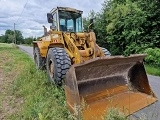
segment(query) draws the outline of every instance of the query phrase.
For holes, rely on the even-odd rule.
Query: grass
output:
[[[151,75],[160,76],[160,68],[159,67],[155,67],[150,65],[145,65],[146,72]]]
[[[6,75],[13,72],[15,77],[11,77],[10,79],[14,79],[10,85],[7,94],[13,95],[21,105],[19,106],[14,104],[14,101],[12,105],[18,109],[18,112],[13,113],[7,116],[8,119],[14,119],[12,120],[23,119],[38,119],[49,120],[47,119],[61,120],[72,119],[73,116],[69,113],[69,111],[66,106],[63,85],[62,88],[58,88],[55,86],[50,84],[47,80],[46,74],[45,72],[36,70],[32,59],[27,55],[23,53],[23,52],[16,48],[6,44],[0,44],[0,53],[10,56],[6,59],[5,58],[3,69]],[[12,62],[7,60],[9,59],[8,58],[12,58]]]
[[[117,108],[110,108],[107,113],[105,117],[104,116],[103,120],[129,120],[123,113],[119,112]]]
[[[14,46],[7,44],[0,44],[0,53],[3,57],[0,58],[0,60],[3,60],[3,64],[0,64],[0,69],[2,69],[7,79],[12,81],[8,82],[8,88],[5,93],[12,97],[12,99],[8,101],[12,109],[17,109],[12,112],[5,117],[8,119],[15,120],[26,119],[33,120],[31,119],[38,120],[64,120],[69,119],[67,120],[72,120],[76,119],[69,111],[66,106],[65,96],[63,87],[59,88],[51,84],[47,81],[47,79],[45,71],[42,71],[36,70],[33,60],[27,55],[25,54]],[[115,109],[111,109],[107,114],[104,119],[114,120],[114,118],[117,118],[117,120],[127,120],[127,119],[124,115],[120,113]],[[4,101],[5,99],[5,95],[0,95],[0,102]],[[149,70],[152,68],[147,66],[146,65],[146,69]],[[150,71],[154,71],[156,70],[152,70]],[[1,112],[1,107],[0,110]]]

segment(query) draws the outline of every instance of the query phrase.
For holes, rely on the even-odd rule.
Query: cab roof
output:
[[[83,11],[72,8],[68,7],[56,7],[58,8],[54,8],[49,12],[52,13],[53,13],[58,10],[63,11],[69,11],[78,13],[82,14],[83,12]]]

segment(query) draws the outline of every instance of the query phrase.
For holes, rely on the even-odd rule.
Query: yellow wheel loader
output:
[[[157,99],[150,87],[143,63],[143,59],[144,59],[146,55],[140,54],[132,55],[127,57],[121,56],[111,56],[108,50],[97,45],[96,42],[96,38],[95,34],[92,30],[88,30],[88,32],[83,32],[82,21],[82,11],[71,8],[65,7],[58,7],[51,10],[47,15],[48,23],[51,23],[50,29],[48,32],[44,25],[44,36],[37,41],[33,42],[34,59],[36,64],[37,69],[43,69],[46,67],[49,80],[57,85],[61,85],[63,80],[64,81],[66,100],[67,105],[71,112],[75,113],[78,119],[82,118],[86,120],[100,120],[106,113],[109,108],[116,107],[127,115],[129,115],[157,101]],[[92,18],[90,24],[87,28],[92,28],[93,22]]]

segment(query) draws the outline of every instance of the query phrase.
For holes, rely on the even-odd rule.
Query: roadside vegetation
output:
[[[0,95],[0,101],[2,104],[0,112],[0,115],[6,113],[4,116],[8,119],[18,120],[23,119],[41,119],[39,120],[51,119],[58,120],[73,119],[74,116],[71,115],[66,107],[63,85],[62,88],[57,88],[56,86],[52,85],[47,81],[46,74],[42,71],[37,71],[34,64],[33,60],[27,55],[18,49],[10,45],[6,44],[0,44],[0,54],[4,56],[0,58],[0,60],[4,62],[0,62],[0,70],[3,71],[4,77],[2,78],[8,78],[5,80],[9,82],[7,82],[7,87],[5,88],[4,95]],[[15,111],[13,111],[8,113],[5,109],[3,109],[8,106],[12,107],[10,109]],[[10,96],[9,98],[7,97],[6,99],[6,96]],[[5,103],[7,103],[7,104],[5,107]]]
[[[0,39],[0,43],[11,43],[22,44],[31,46],[33,41],[36,41],[36,37],[32,37],[34,36],[24,38],[21,31],[17,30],[15,30],[16,38],[16,42],[14,36],[14,31],[9,29],[7,30],[6,30],[4,35],[2,34],[1,33]]]
[[[120,111],[116,108],[110,108],[107,113],[106,116],[103,117],[103,120],[128,120],[130,119],[126,117],[123,113],[119,112]]]
[[[160,49],[158,48],[153,48],[155,49],[151,48],[147,48],[149,49],[146,49],[144,53],[148,54],[147,55],[147,57],[145,59],[145,63],[146,65],[145,66],[147,73],[153,75],[160,76]]]
[[[151,75],[160,76],[160,67],[154,67],[150,65],[145,65],[146,72]]]
[[[102,10],[96,13],[93,9],[89,14],[88,17],[84,18],[84,27],[86,30],[88,29],[89,19],[93,18],[94,20],[94,30],[96,34],[97,40],[97,41],[101,47],[102,46],[109,49],[108,50],[113,54],[111,55],[122,55],[120,54],[126,55],[138,53],[143,53],[146,49],[150,48],[154,49],[157,48],[155,47],[160,48],[160,15],[160,11],[159,7],[160,1],[154,0],[146,0],[148,1],[140,0],[105,0],[103,4],[102,5]]]

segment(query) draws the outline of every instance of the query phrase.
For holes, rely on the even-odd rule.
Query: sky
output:
[[[102,5],[101,4],[105,1],[103,0],[0,0],[0,35],[1,35],[5,33],[5,30],[9,29],[13,30],[14,28],[14,22],[16,30],[20,30],[22,33],[24,37],[38,37],[43,35],[43,27],[41,26],[45,25],[48,29],[50,25],[47,21],[47,19],[46,15],[52,8],[56,8],[57,6],[62,7],[69,7],[78,9],[83,11],[83,16],[87,16],[90,11],[93,10],[98,13],[101,9]]]

